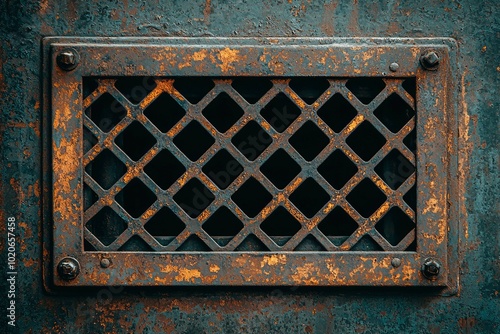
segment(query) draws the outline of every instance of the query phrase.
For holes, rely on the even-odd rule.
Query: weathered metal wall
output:
[[[499,177],[498,168],[500,99],[498,93],[500,70],[499,46],[500,30],[498,1],[429,1],[425,2],[375,1],[332,2],[314,1],[287,1],[271,2],[235,1],[231,3],[207,0],[187,2],[177,1],[104,2],[3,1],[0,5],[0,87],[2,159],[0,185],[1,251],[6,254],[7,217],[16,217],[18,259],[16,295],[16,329],[21,333],[175,332],[184,333],[221,332],[300,333],[351,332],[386,333],[489,333],[500,332],[500,307]],[[132,288],[74,289],[55,294],[45,293],[42,281],[42,213],[43,201],[42,176],[43,134],[41,100],[41,39],[45,36],[72,36],[264,36],[305,37],[337,36],[346,37],[452,37],[458,41],[461,97],[459,115],[459,181],[460,217],[459,226],[460,290],[458,296],[438,296],[435,291],[409,289],[351,288],[192,288],[136,289]],[[7,303],[3,302],[1,328],[6,328]],[[6,301],[7,283],[2,277],[2,301]],[[6,256],[2,255],[2,268],[6,268]]]

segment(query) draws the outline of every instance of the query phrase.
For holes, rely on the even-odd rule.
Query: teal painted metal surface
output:
[[[500,105],[497,89],[500,74],[499,51],[499,10],[497,1],[469,1],[456,2],[401,3],[397,2],[300,2],[254,3],[238,1],[231,5],[219,1],[193,2],[86,3],[70,4],[28,1],[1,3],[0,88],[2,154],[0,212],[3,241],[8,217],[15,217],[17,222],[16,330],[22,333],[167,332],[191,333],[212,332],[292,332],[318,333],[333,332],[402,333],[492,333],[499,332],[500,309],[498,204],[500,176],[498,172],[499,132],[498,125]],[[191,37],[209,36],[356,37],[453,37],[459,45],[459,141],[457,201],[460,210],[458,251],[460,278],[459,295],[440,296],[433,292],[412,289],[324,288],[210,288],[174,288],[159,290],[126,288],[80,289],[52,294],[45,291],[42,278],[42,258],[47,255],[42,248],[42,199],[46,190],[42,189],[42,158],[48,134],[42,132],[41,57],[41,40],[43,36],[168,36]],[[9,287],[3,278],[1,294],[6,294]],[[0,244],[3,255],[7,253],[6,242]],[[0,328],[8,328],[4,316]]]

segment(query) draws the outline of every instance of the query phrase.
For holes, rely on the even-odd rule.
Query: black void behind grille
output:
[[[333,251],[415,251],[416,208],[416,181],[415,164],[416,139],[415,80],[395,78],[225,78],[193,77],[171,78],[129,77],[107,78],[87,77],[83,79],[84,130],[84,180],[83,195],[85,246],[86,251]]]

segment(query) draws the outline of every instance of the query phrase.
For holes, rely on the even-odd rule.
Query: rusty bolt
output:
[[[440,273],[441,265],[434,259],[430,258],[425,260],[421,268],[422,273],[427,279],[431,280],[435,280],[439,274]]]
[[[395,62],[394,62],[390,64],[389,68],[392,72],[396,72],[399,68],[399,64]]]
[[[109,259],[105,258],[102,258],[100,262],[100,266],[103,268],[107,268],[109,267],[111,263]]]
[[[80,266],[77,260],[68,256],[60,261],[57,267],[57,270],[60,277],[65,280],[72,280],[77,277],[80,272]]]
[[[57,63],[62,70],[68,71],[72,70],[77,67],[79,60],[79,56],[77,52],[75,50],[71,49],[66,49],[62,51],[57,55]]]
[[[422,55],[420,59],[420,62],[423,67],[428,70],[436,70],[439,64],[440,60],[440,59],[437,53],[433,51],[429,51]]]
[[[391,265],[395,268],[399,267],[401,264],[401,259],[399,258],[393,258],[391,262]]]

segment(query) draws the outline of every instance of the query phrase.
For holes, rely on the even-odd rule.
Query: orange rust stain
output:
[[[313,263],[307,263],[302,266],[295,268],[295,272],[291,275],[291,279],[296,283],[298,284],[315,285],[319,284],[319,281],[317,277],[317,269]]]
[[[261,262],[260,266],[262,269],[265,265],[270,266],[282,265],[286,264],[287,260],[286,255],[282,254],[278,255],[274,255],[264,256]]]
[[[225,49],[220,50],[217,56],[217,57],[221,62],[221,64],[217,64],[217,68],[218,66],[224,74],[230,71],[235,70],[235,63],[239,61],[239,57],[240,51],[235,49],[227,48],[223,48]]]
[[[209,268],[209,271],[213,273],[216,273],[220,271],[220,267],[214,264],[211,264]]]
[[[175,278],[175,280],[179,282],[184,281],[189,281],[194,282],[196,278],[201,278],[201,273],[199,270],[195,269],[179,268],[178,273],[178,274]]]

